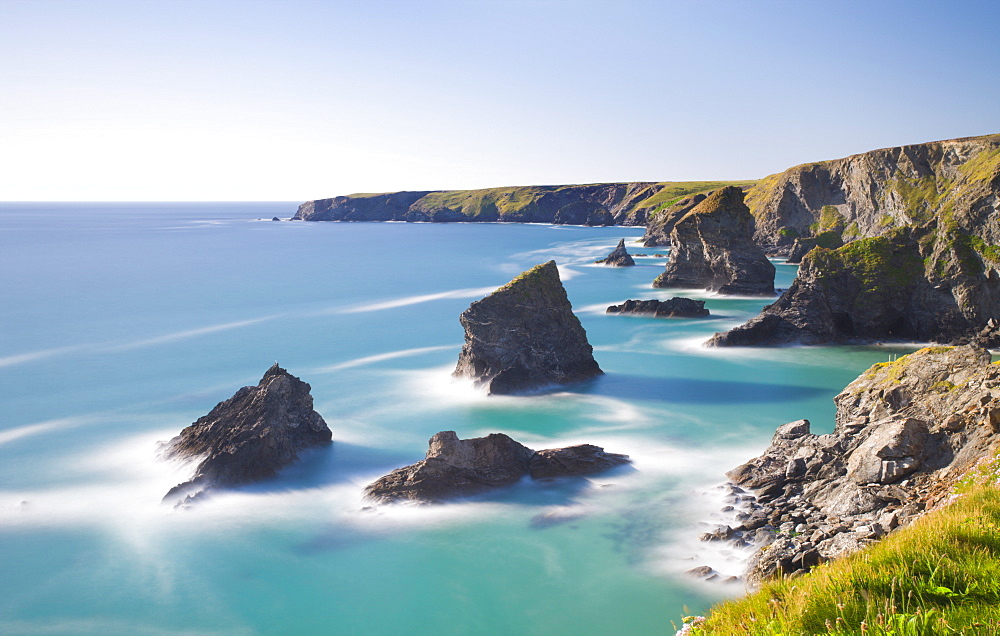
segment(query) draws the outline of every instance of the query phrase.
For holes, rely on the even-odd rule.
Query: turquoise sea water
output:
[[[678,292],[707,301],[711,320],[670,320],[604,315],[605,307],[630,298],[668,298],[677,292],[649,288],[665,259],[640,257],[636,268],[616,269],[591,265],[624,236],[632,253],[664,253],[630,243],[643,229],[489,224],[344,224],[259,221],[293,214],[296,204],[7,204],[0,205],[0,569],[0,633],[133,634],[187,633],[346,634],[669,634],[683,612],[698,612],[741,588],[692,581],[682,571],[705,563],[735,575],[741,555],[709,551],[694,539],[721,504],[716,489],[727,470],[763,449],[777,425],[805,416],[818,432],[832,429],[834,395],[864,369],[898,351],[881,347],[711,351],[698,345],[713,333],[742,322],[770,301]],[[464,336],[457,316],[472,302],[527,268],[554,258],[606,376],[586,385],[531,397],[487,398],[449,378]],[[190,468],[157,460],[156,441],[168,439],[242,386],[255,383],[274,360],[311,384],[315,405],[334,431],[334,445],[312,453],[273,481],[215,496],[193,510],[175,511],[159,500]],[[423,457],[429,436],[452,429],[465,438],[503,431],[534,449],[589,442],[634,457],[634,467],[586,480],[520,485],[492,496],[435,507],[392,506],[366,509],[361,489],[380,475]],[[778,287],[791,283],[795,267],[778,263]],[[565,518],[563,524],[532,523],[542,514]]]

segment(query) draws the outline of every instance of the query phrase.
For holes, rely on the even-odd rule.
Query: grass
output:
[[[745,187],[755,185],[758,181],[750,180],[748,181],[697,181],[675,182],[661,182],[656,185],[663,186],[663,188],[637,205],[637,209],[644,208],[651,208],[650,212],[653,213],[669,207],[686,196],[706,192],[728,186]]]
[[[857,277],[866,292],[880,292],[910,286],[923,272],[923,264],[916,250],[908,248],[903,233],[909,231],[905,228],[888,232],[878,237],[859,239],[835,250],[820,248],[815,249],[807,255],[816,268],[820,282],[826,277],[847,270]]]
[[[757,634],[771,636],[800,636],[821,634],[899,636],[1000,633],[1000,489],[996,488],[997,460],[981,469],[981,479],[971,479],[963,488],[965,494],[944,508],[931,513],[859,553],[819,566],[803,576],[767,581],[758,592],[743,598],[725,602],[713,608],[707,619],[689,633],[703,635]]]

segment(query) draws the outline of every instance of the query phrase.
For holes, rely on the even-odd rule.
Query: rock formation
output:
[[[876,150],[836,160],[805,164],[765,178],[748,191],[746,201],[756,220],[756,239],[759,244],[789,245],[795,237],[808,237],[840,227],[845,241],[880,235],[889,229],[922,224],[933,219],[948,219],[960,228],[982,227],[984,233],[980,235],[987,243],[1000,244],[1000,226],[987,221],[997,213],[1000,190],[1000,134]]]
[[[475,302],[459,317],[465,331],[465,342],[453,376],[472,378],[478,386],[485,387],[489,394],[508,394],[533,390],[556,384],[565,384],[589,379],[602,374],[580,321],[573,312],[554,261],[549,261],[523,273],[485,298]]]
[[[621,239],[616,247],[606,258],[596,261],[598,263],[602,263],[608,266],[627,267],[635,265],[633,258],[629,255],[625,246],[624,239]]]
[[[705,317],[709,315],[709,310],[705,309],[705,301],[691,299],[680,297],[674,297],[666,301],[652,300],[627,300],[624,304],[609,306],[605,312],[609,314],[627,314],[650,315],[659,318],[680,318]]]
[[[737,526],[720,528],[702,539],[732,541],[742,545],[769,546],[750,560],[748,578],[752,583],[777,572],[791,573],[852,552],[908,522],[947,499],[953,485],[979,461],[994,456],[1000,441],[1000,365],[990,364],[990,352],[973,346],[925,348],[913,354],[871,367],[836,397],[837,415],[833,434],[812,435],[807,419],[779,426],[770,445],[762,455],[727,473],[736,485],[754,490],[749,510],[737,517]]]
[[[664,272],[653,283],[654,287],[675,287],[707,289],[725,294],[769,295],[774,293],[774,267],[761,250],[752,241],[754,220],[743,201],[743,193],[738,187],[730,186],[714,192],[677,221],[670,234],[670,256]]]
[[[706,198],[706,194],[699,193],[683,198],[667,208],[647,217],[646,231],[642,241],[645,247],[664,246],[670,245],[670,235],[677,222]]]
[[[793,343],[813,344],[889,338],[950,343],[978,342],[991,347],[1000,341],[988,332],[989,321],[1000,314],[1000,256],[994,257],[994,247],[956,229],[942,232],[932,227],[895,229],[880,237],[856,240],[836,250],[817,248],[805,255],[797,278],[783,295],[746,324],[715,336],[707,343],[711,346],[771,345]]]
[[[603,448],[591,445],[585,445],[535,452],[503,434],[495,433],[485,437],[460,440],[454,431],[436,433],[429,441],[429,449],[424,460],[396,470],[367,486],[365,490],[366,497],[384,503],[405,500],[433,503],[452,498],[468,496],[498,488],[513,485],[529,474],[534,478],[543,478],[587,475],[603,471],[629,462],[628,456],[606,453]]]
[[[230,487],[243,485],[273,476],[281,469],[297,460],[299,450],[330,443],[332,434],[322,417],[314,410],[309,385],[280,367],[276,363],[265,374],[257,386],[243,387],[164,445],[162,451],[164,458],[199,459],[194,475],[190,480],[171,489],[164,499],[181,498],[215,487]]]

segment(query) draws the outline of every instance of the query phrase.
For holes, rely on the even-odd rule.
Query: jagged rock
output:
[[[880,237],[858,240],[835,250],[817,248],[807,254],[791,287],[774,303],[743,325],[715,336],[707,342],[709,346],[777,345],[790,343],[815,344],[863,340],[895,339],[958,343],[978,340],[983,333],[990,340],[989,320],[1000,313],[1000,274],[984,276],[987,259],[963,247],[965,239],[946,241],[929,228],[901,228]]]
[[[735,533],[757,532],[772,527],[783,533],[750,563],[747,577],[751,584],[776,571],[791,573],[854,551],[898,527],[905,526],[923,511],[943,502],[956,482],[978,461],[994,456],[1000,433],[991,423],[990,414],[1000,410],[1000,365],[991,364],[990,352],[973,346],[926,348],[892,362],[874,365],[835,397],[837,410],[835,432],[825,435],[811,434],[807,419],[779,426],[766,452],[726,474],[734,483],[756,490],[761,508],[733,529]],[[764,545],[754,534],[755,545]]]
[[[651,315],[658,318],[680,318],[705,317],[709,315],[709,310],[705,309],[705,302],[681,297],[674,297],[666,301],[652,300],[627,300],[624,304],[609,306],[605,312],[609,314],[628,314]]]
[[[278,217],[276,216],[271,219],[272,223],[274,221],[280,221],[282,220]]]
[[[583,445],[535,452],[503,434],[495,433],[485,437],[460,440],[454,431],[444,431],[433,436],[424,460],[394,471],[371,484],[364,490],[367,498],[386,503],[403,500],[433,503],[452,498],[467,496],[514,484],[524,477],[545,478],[589,475],[629,462],[628,456],[604,452],[603,448],[591,445]]]
[[[681,199],[668,208],[657,213],[647,220],[646,229],[643,241],[644,247],[665,246],[670,245],[670,235],[676,223],[697,205],[706,199],[707,194],[697,194]]]
[[[478,386],[485,387],[489,394],[508,394],[529,391],[552,385],[582,381],[602,374],[579,319],[574,314],[553,260],[525,272],[483,299],[473,303],[459,318],[467,336],[453,376],[472,378]]]
[[[635,265],[634,261],[628,253],[624,243],[624,239],[620,239],[619,243],[613,251],[604,259],[595,262],[602,263],[608,266],[626,267]]]
[[[443,431],[431,437],[425,459],[412,465],[398,469],[369,485],[365,490],[366,497],[386,503],[398,500],[412,500],[426,502],[438,502],[445,499],[471,495],[495,488],[512,485],[528,473],[528,464],[533,451],[503,434],[495,433],[485,437],[460,440],[454,431]]]
[[[710,580],[716,578],[717,578],[717,573],[712,567],[705,565],[686,570],[684,574],[697,578]]]
[[[570,476],[581,476],[603,472],[611,468],[629,463],[629,456],[605,452],[603,448],[588,444],[584,444],[565,448],[541,450],[532,455],[529,462],[530,475],[535,479]]]
[[[752,242],[754,220],[743,201],[743,193],[739,188],[731,186],[714,192],[677,221],[670,234],[671,253],[665,270],[653,283],[654,287],[674,287],[701,288],[726,294],[770,295],[774,293],[774,268],[761,249]]]
[[[256,386],[242,388],[230,398],[222,402],[163,446],[162,453],[165,458],[186,459],[200,458],[193,477],[170,490],[164,499],[181,498],[212,488],[240,486],[273,476],[281,469],[297,460],[299,451],[331,442],[332,433],[322,417],[314,410],[309,384],[292,375],[275,363]]]

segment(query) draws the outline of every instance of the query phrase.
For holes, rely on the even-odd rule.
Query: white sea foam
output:
[[[498,287],[479,287],[453,290],[431,294],[410,296],[359,305],[343,309],[334,310],[334,313],[358,313],[378,311],[444,299],[478,298],[494,292]]]
[[[79,426],[97,421],[99,418],[95,416],[75,416],[70,417],[54,419],[0,431],[0,446],[22,438],[53,431],[62,430]]]
[[[129,350],[168,343],[241,328],[274,320],[282,317],[286,314],[276,314],[268,316],[218,324],[192,329],[174,332],[154,337],[118,344],[105,345],[98,349],[102,352],[116,352]]]
[[[50,357],[57,356],[80,351],[86,349],[89,345],[70,345],[72,346],[58,347],[45,349],[18,354],[0,357],[0,367],[12,366]]]
[[[431,352],[453,349],[457,349],[461,345],[444,345],[440,346],[434,346],[406,349],[352,359],[344,362],[312,369],[310,373],[328,373],[351,368],[365,366],[388,360],[416,356]]]

